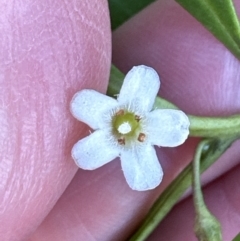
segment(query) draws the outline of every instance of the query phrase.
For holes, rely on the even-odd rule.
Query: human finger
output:
[[[1,98],[0,105],[1,144],[0,151],[1,155],[0,170],[0,240],[24,240],[41,222],[54,205],[73,177],[77,169],[71,158],[70,153],[73,144],[87,132],[86,126],[75,121],[69,110],[69,103],[74,93],[83,88],[92,88],[102,92],[106,90],[110,64],[110,58],[111,52],[109,22],[106,1],[70,1],[66,2],[42,0],[33,2],[26,0],[16,2],[7,0],[0,3],[1,14],[0,21],[0,77],[1,85],[0,94]]]

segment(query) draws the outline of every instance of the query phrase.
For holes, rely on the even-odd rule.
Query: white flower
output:
[[[160,86],[160,82],[159,77],[155,70],[147,66],[141,65],[131,69],[126,76],[119,94],[117,100],[92,90],[83,90],[76,93],[71,102],[71,112],[77,119],[87,124],[96,131],[76,143],[72,150],[72,156],[78,166],[83,169],[92,170],[102,166],[120,155],[122,169],[127,182],[132,189],[140,191],[152,189],[159,185],[163,176],[163,172],[159,162],[153,145],[168,147],[174,147],[182,144],[186,139],[189,133],[189,119],[183,112],[178,110],[158,109],[151,111]]]

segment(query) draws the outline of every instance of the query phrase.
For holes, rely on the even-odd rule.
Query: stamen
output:
[[[141,117],[137,115],[135,115],[135,119],[138,123],[141,119]]]
[[[117,116],[124,115],[124,110],[123,109],[119,109],[121,110],[117,111],[115,115]]]
[[[146,135],[144,133],[140,133],[138,137],[138,141],[140,142],[144,142],[145,140]]]
[[[118,143],[121,145],[125,145],[125,138],[123,137],[118,139]]]

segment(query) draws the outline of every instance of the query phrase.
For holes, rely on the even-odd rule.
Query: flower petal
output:
[[[143,148],[135,149],[136,150],[123,151],[121,154],[121,163],[125,178],[128,184],[133,190],[142,191],[152,189],[159,185],[161,181],[163,176],[163,172],[159,162],[156,155],[155,148],[150,145],[144,145]]]
[[[188,118],[186,114],[179,110],[162,109],[158,109],[149,113],[147,117],[146,124],[146,130],[148,137],[149,142],[152,144],[165,147],[174,147],[182,144],[187,138],[189,134],[189,127],[190,123]]]
[[[92,170],[102,166],[107,163],[111,161],[116,157],[119,155],[119,150],[116,146],[112,145],[105,131],[101,130],[98,130],[86,137],[77,142],[73,147],[72,152],[72,156],[76,163],[80,168],[88,170]]]
[[[137,103],[138,107],[141,111],[150,111],[152,108],[157,94],[160,86],[160,81],[159,77],[157,73],[153,68],[142,65],[138,66],[136,66],[131,69],[127,74],[125,78],[121,89],[118,98],[118,102],[119,100],[120,104],[124,103]]]
[[[93,90],[86,89],[80,91],[75,94],[71,102],[71,111],[74,117],[83,122],[89,125],[92,129],[97,129],[105,125],[104,115],[105,113],[118,105],[118,102],[114,99]]]

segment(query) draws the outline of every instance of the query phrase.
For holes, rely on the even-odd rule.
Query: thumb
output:
[[[1,128],[0,145],[1,160],[0,165],[0,240],[26,240],[26,236],[36,228],[53,206],[71,180],[77,169],[70,156],[70,150],[72,146],[84,131],[84,126],[75,121],[69,111],[69,102],[75,92],[82,88],[92,88],[101,91],[106,90],[110,65],[110,31],[107,7],[105,1],[75,1],[71,0],[66,3],[62,1],[37,0],[33,2],[28,0],[13,2],[15,1],[2,0],[0,4],[1,13],[0,24],[1,28],[0,41],[0,79],[1,83],[0,96],[0,124]]]

